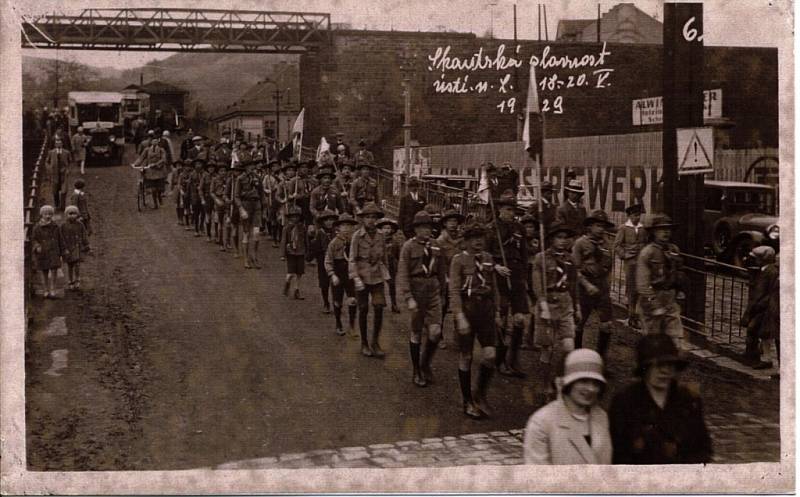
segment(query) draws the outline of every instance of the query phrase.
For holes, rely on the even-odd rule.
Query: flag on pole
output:
[[[293,126],[292,131],[292,138],[294,157],[299,160],[300,160],[302,153],[302,140],[304,121],[304,113],[305,109],[303,108],[298,115]]]
[[[525,144],[525,148],[529,153],[531,157],[535,157],[536,155],[543,156],[543,117],[541,111],[537,88],[537,82],[534,64],[531,64],[526,106],[526,111],[523,132],[523,140]]]
[[[319,164],[322,158],[322,157],[325,152],[330,153],[330,145],[327,141],[325,137],[322,137],[316,153],[316,160]]]
[[[491,192],[487,174],[485,167],[481,167],[481,174],[478,189],[478,195],[482,202],[488,203]]]

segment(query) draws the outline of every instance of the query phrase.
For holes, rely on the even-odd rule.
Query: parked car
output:
[[[117,165],[121,164],[123,147],[116,143],[116,139],[109,129],[101,128],[94,128],[89,131],[89,140],[86,151],[86,166],[107,165]]]
[[[772,246],[775,250],[779,251],[780,239],[777,212],[777,200],[774,187],[766,185],[727,181],[705,181],[705,208],[704,217],[706,237],[705,241],[706,249],[720,260],[739,266],[743,266],[743,260],[753,247],[764,244]]]

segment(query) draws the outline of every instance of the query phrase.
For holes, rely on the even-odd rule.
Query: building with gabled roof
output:
[[[663,24],[637,7],[632,3],[619,3],[600,17],[600,41],[615,43],[661,44],[663,40]],[[556,41],[563,42],[598,42],[598,23],[596,19],[559,20],[557,30]]]

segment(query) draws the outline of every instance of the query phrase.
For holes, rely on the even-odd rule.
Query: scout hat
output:
[[[358,217],[369,215],[375,215],[379,218],[382,218],[384,215],[383,211],[380,210],[374,202],[368,202],[358,213]]]
[[[571,179],[564,188],[565,191],[581,194],[581,195],[585,193],[583,189],[583,185],[580,181],[576,179]]]
[[[232,168],[234,170],[243,170],[245,169],[245,165],[242,161],[238,161],[233,163]]]
[[[540,188],[543,192],[545,191],[549,191],[553,192],[554,188],[553,184],[549,181],[545,180],[541,182]]]
[[[417,212],[414,216],[412,223],[412,227],[423,225],[433,226],[434,222],[430,214],[424,210]]]
[[[334,172],[331,168],[327,167],[321,167],[315,176],[318,180],[321,180],[323,176],[328,176],[332,178],[335,176]]]
[[[447,219],[452,218],[457,219],[459,223],[464,223],[464,216],[455,210],[453,209],[448,209],[443,212],[440,220],[443,224]]]
[[[287,217],[301,217],[302,215],[302,210],[299,206],[293,205],[294,206],[290,206],[287,212]]]
[[[488,172],[493,171],[497,169],[495,165],[491,162],[488,162],[486,166],[486,171]]]
[[[213,159],[211,159],[203,165],[206,168],[216,168],[217,166],[217,164],[215,160]]]
[[[192,159],[192,166],[197,165],[195,164],[200,163],[201,166],[205,167],[206,161],[205,159],[199,157]]]
[[[673,223],[671,218],[664,214],[654,214],[645,227],[646,229],[665,228],[674,228],[680,225],[676,223]]]
[[[687,360],[678,350],[672,338],[665,334],[652,334],[643,336],[637,345],[637,365],[635,372],[638,376],[643,376],[649,366],[656,361],[673,363],[680,369],[684,369],[688,364]]]
[[[281,168],[281,171],[287,171],[288,169],[292,169],[296,170],[297,168],[297,164],[293,161],[291,161],[287,163]]]
[[[604,384],[607,383],[603,373],[603,359],[596,351],[589,349],[582,348],[571,351],[567,356],[565,360],[564,367],[563,386],[565,387],[578,380],[583,379],[590,379],[598,381]]]
[[[644,206],[641,204],[636,203],[629,206],[625,209],[626,214],[630,215],[641,214],[645,212]]]
[[[74,188],[79,189],[86,187],[85,186],[85,182],[83,179],[79,178],[80,179],[76,179],[74,183]]]
[[[385,225],[391,225],[396,231],[399,227],[399,226],[397,222],[389,218],[383,218],[377,221],[376,225],[379,229],[380,228]]]
[[[603,224],[607,228],[611,228],[615,226],[614,223],[609,221],[608,214],[602,210],[598,209],[593,211],[592,211],[590,215],[586,217],[583,221],[583,226],[588,226],[592,224],[597,223]]]
[[[567,234],[568,238],[576,235],[575,231],[565,223],[559,220],[555,220],[551,225],[549,229],[546,234],[546,238],[550,238],[557,234],[562,232]]]
[[[276,159],[272,159],[268,162],[268,166],[271,167],[274,165],[276,165],[280,166],[280,161]]]
[[[359,146],[366,146],[366,141],[363,139],[361,139],[358,143]]]
[[[520,223],[524,225],[527,224],[533,224],[537,226],[539,225],[538,221],[534,215],[528,214],[524,214],[520,219]]]
[[[420,186],[420,179],[415,176],[411,176],[408,181],[408,185],[409,187],[416,186],[416,187]]]
[[[342,224],[346,224],[355,225],[359,224],[353,217],[350,213],[342,213],[334,223],[334,228]]]
[[[482,237],[486,236],[486,232],[485,228],[478,223],[473,221],[465,226],[462,232],[463,237],[465,240]]]
[[[358,167],[359,170],[364,169],[371,169],[372,166],[369,164],[365,162],[359,164]]]
[[[321,223],[328,219],[337,219],[339,216],[334,212],[328,209],[324,209],[317,217],[317,221]]]
[[[508,189],[502,193],[500,197],[494,202],[497,207],[516,207],[517,203],[516,199],[512,190]]]
[[[195,141],[201,141],[204,139],[201,136],[197,135],[192,138],[193,143]]]

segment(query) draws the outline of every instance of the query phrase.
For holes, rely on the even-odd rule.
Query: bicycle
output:
[[[150,166],[141,166],[131,165],[132,168],[139,171],[139,178],[137,184],[137,211],[140,212],[147,207],[146,194],[146,190],[144,178],[144,171],[150,168]]]

